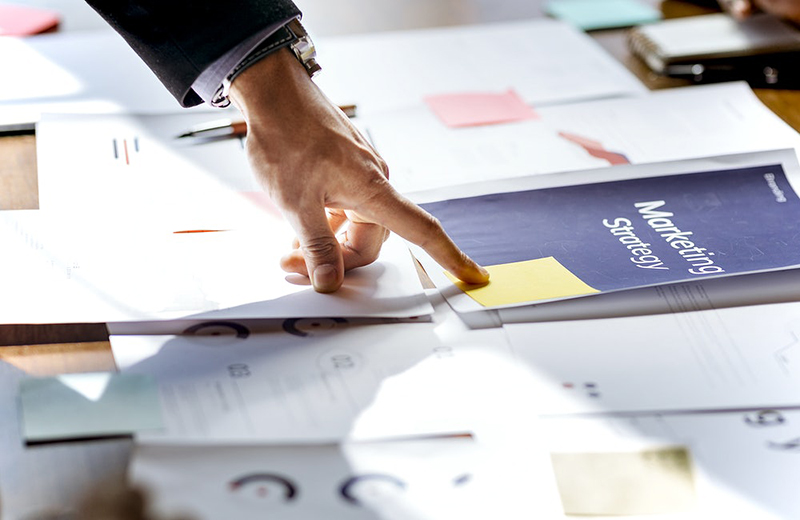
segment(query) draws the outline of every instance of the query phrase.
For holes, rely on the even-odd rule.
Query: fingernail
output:
[[[749,12],[750,8],[750,3],[745,0],[733,0],[729,5],[730,11],[735,15],[739,17],[743,17]]]
[[[478,269],[479,271],[484,277],[488,279],[490,277],[490,273],[484,268],[482,266],[478,266]]]
[[[330,264],[324,264],[316,267],[313,273],[313,284],[316,291],[323,292],[331,292],[337,290],[337,272],[334,266]]]

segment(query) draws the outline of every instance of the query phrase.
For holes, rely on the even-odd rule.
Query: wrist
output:
[[[210,100],[210,105],[218,107],[227,107],[230,103],[230,91],[232,83],[241,73],[264,58],[285,48],[290,49],[292,54],[305,69],[310,78],[322,69],[316,61],[316,52],[313,42],[298,19],[293,19],[273,32],[239,62],[222,82]]]
[[[232,81],[230,88],[230,99],[250,124],[255,120],[268,125],[305,108],[310,96],[313,97],[317,92],[314,84],[303,66],[288,49],[280,49],[247,68]]]

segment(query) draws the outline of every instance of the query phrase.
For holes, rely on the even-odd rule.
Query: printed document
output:
[[[421,206],[438,218],[457,244],[493,275],[488,285],[470,286],[454,279],[420,252],[420,258],[429,275],[460,312],[525,305],[686,281],[788,269],[798,265],[800,243],[792,223],[800,220],[800,199],[796,193],[800,170],[793,149],[715,158],[636,165],[530,177],[456,187],[425,193]]]
[[[407,246],[396,236],[387,240],[376,263],[348,272],[342,289],[333,294],[316,294],[306,277],[284,273],[279,266],[280,257],[288,252],[293,235],[288,225],[259,211],[253,212],[240,202],[229,204],[230,211],[224,212],[230,221],[205,222],[191,217],[190,212],[178,212],[172,222],[168,217],[151,222],[145,205],[137,215],[113,215],[95,212],[51,212],[44,210],[0,212],[0,237],[5,249],[0,261],[0,281],[4,289],[0,304],[0,321],[7,323],[48,323],[138,321],[190,318],[202,319],[372,316],[377,317],[411,317],[432,312]],[[175,227],[180,223],[193,227]],[[141,222],[130,222],[140,216]]]
[[[362,124],[373,143],[389,165],[392,183],[402,192],[416,192],[467,183],[530,175],[605,167],[630,163],[637,164],[787,148],[800,149],[800,135],[762,104],[745,82],[656,91],[646,96],[601,100],[553,106],[537,107],[538,118],[519,122],[456,129],[447,127],[422,103],[402,110],[387,112],[364,118]]]
[[[625,414],[649,412],[706,411],[780,408],[796,406],[800,388],[800,334],[795,317],[800,309],[800,303],[782,303],[658,315],[540,323],[519,323],[504,325],[515,355],[534,372],[540,387],[535,404],[542,414]]]
[[[537,19],[501,23],[405,31],[315,39],[323,71],[315,79],[325,93],[337,104],[357,104],[359,115],[370,115],[390,110],[399,110],[416,107],[427,95],[478,92],[505,92],[511,87],[528,103],[536,107],[594,99],[646,94],[647,89],[638,79],[588,35],[566,23],[548,19]]]
[[[441,299],[437,304],[433,322],[381,324],[366,324],[344,319],[292,319],[253,326],[241,322],[216,320],[197,324],[178,336],[112,335],[111,342],[117,364],[123,372],[151,375],[158,382],[166,427],[163,432],[143,433],[138,437],[141,442],[304,442],[328,442],[350,438],[380,438],[489,430],[508,421],[496,421],[498,414],[515,419],[518,409],[509,398],[502,407],[486,396],[491,386],[493,395],[514,395],[528,373],[515,369],[502,329],[469,330]],[[475,385],[475,373],[481,373],[481,384]]]

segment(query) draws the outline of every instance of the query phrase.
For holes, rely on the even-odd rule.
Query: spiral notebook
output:
[[[643,59],[654,72],[669,75],[688,75],[704,69],[698,67],[724,63],[727,68],[734,66],[737,59],[761,56],[785,55],[796,52],[800,54],[800,30],[778,18],[767,14],[756,15],[743,21],[737,21],[725,14],[712,14],[703,16],[675,19],[639,26],[630,30],[628,34],[628,45],[632,52]]]

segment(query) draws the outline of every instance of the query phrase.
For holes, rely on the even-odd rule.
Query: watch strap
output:
[[[240,62],[223,81],[221,86],[216,91],[211,101],[212,106],[223,108],[230,105],[229,93],[232,81],[247,68],[269,55],[285,47],[289,47],[293,54],[304,67],[309,75],[313,77],[321,69],[316,60],[316,51],[312,41],[298,19],[294,19],[278,29],[265,39]]]

